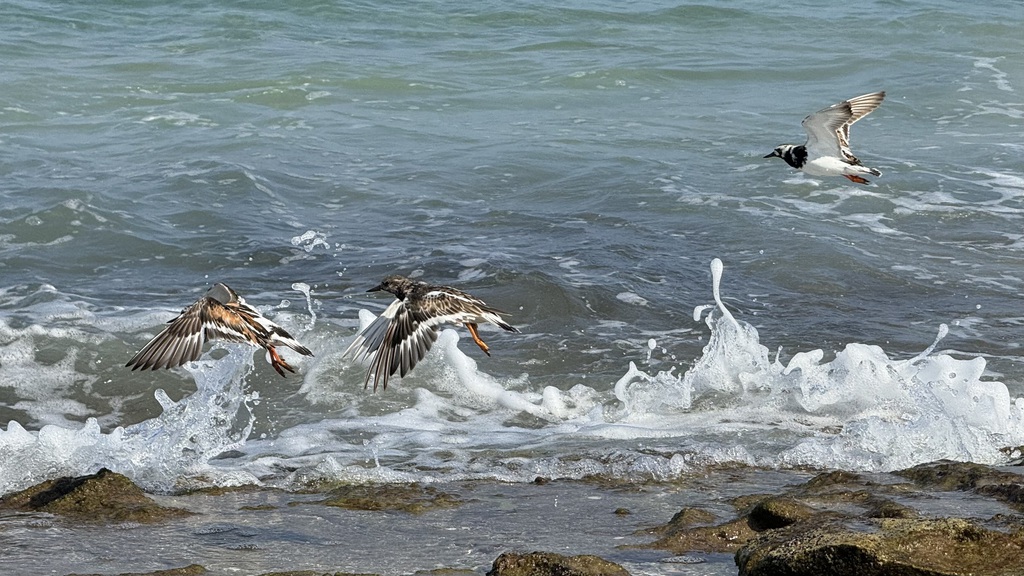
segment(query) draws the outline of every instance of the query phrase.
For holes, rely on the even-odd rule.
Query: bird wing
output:
[[[810,158],[826,156],[839,157],[842,153],[839,138],[839,132],[852,116],[852,112],[849,103],[845,101],[809,115],[801,122],[808,136],[805,146]]]
[[[187,307],[126,364],[133,369],[153,369],[177,367],[199,358],[205,343],[210,340],[219,338],[230,341],[254,344],[257,339],[251,327],[236,313],[227,306],[211,298],[204,296],[195,303]]]
[[[510,332],[520,332],[502,319],[507,313],[489,306],[482,300],[469,294],[450,287],[430,291],[423,296],[422,305],[433,309],[431,314],[445,317],[446,322],[457,324],[487,322],[494,324]]]
[[[841,150],[845,156],[856,164],[860,163],[851,152],[849,142],[849,131],[851,126],[860,119],[876,109],[882,102],[885,96],[885,91],[880,91],[875,93],[865,94],[848,100],[847,103],[850,105],[851,115],[850,119],[841,126],[837,131],[837,136]]]
[[[849,130],[851,125],[878,107],[886,94],[882,91],[863,95],[841,102],[807,116],[801,123],[808,135],[806,146],[810,157],[832,156],[845,159],[855,164],[859,164],[849,148]]]
[[[373,378],[375,390],[379,384],[386,389],[388,378],[396,373],[403,377],[426,355],[438,337],[438,327],[445,323],[458,325],[466,323],[490,322],[510,331],[519,331],[501,320],[501,312],[489,307],[481,300],[468,294],[449,287],[436,287],[425,293],[393,302],[368,326],[359,333],[343,354],[347,356],[353,353],[357,359],[364,360],[372,356],[364,383],[366,387]]]
[[[452,321],[446,316],[430,316],[421,309],[412,309],[405,300],[395,300],[365,329],[356,338],[342,356],[355,352],[358,360],[373,356],[363,386],[368,386],[370,380],[374,379],[374,390],[379,385],[386,389],[388,378],[397,372],[403,377],[425,356],[437,338],[437,327],[441,324]]]
[[[239,297],[236,310],[238,314],[244,316],[253,330],[259,337],[258,343],[263,346],[286,346],[303,355],[313,356],[312,352],[306,347],[301,344],[283,328],[265,317]]]

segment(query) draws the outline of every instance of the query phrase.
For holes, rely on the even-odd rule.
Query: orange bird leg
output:
[[[854,175],[846,175],[842,175],[847,178],[853,182],[863,184],[868,184],[869,181],[862,177]]]
[[[475,343],[490,357],[489,348],[482,340],[479,336],[477,330],[477,324],[473,323],[467,323],[466,326],[470,332],[472,336]]]
[[[285,361],[284,361],[276,351],[274,347],[268,347],[267,349],[271,357],[271,363],[273,367],[282,377],[286,377],[284,370],[294,373],[296,371]]]

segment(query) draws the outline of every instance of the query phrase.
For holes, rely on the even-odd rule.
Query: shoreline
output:
[[[566,557],[595,556],[635,574],[771,574],[756,563],[779,562],[778,551],[826,534],[837,537],[857,533],[871,537],[877,557],[885,547],[878,542],[927,543],[940,552],[953,543],[970,544],[960,558],[990,559],[990,566],[973,569],[975,574],[1012,574],[998,569],[1001,557],[994,552],[1024,545],[1024,479],[1020,467],[997,467],[941,461],[890,474],[763,470],[740,467],[717,469],[667,482],[628,482],[609,478],[512,484],[482,480],[449,484],[333,485],[302,493],[250,486],[204,490],[178,495],[146,495],[119,474],[106,472],[62,481],[69,492],[57,497],[52,482],[0,497],[0,534],[6,534],[8,552],[0,567],[18,566],[19,574],[182,574],[219,574],[340,573],[406,574],[439,571],[481,574],[491,572],[501,554],[544,552]],[[961,573],[921,554],[896,561],[923,563],[938,574]],[[804,550],[796,565],[815,571],[814,553]],[[826,545],[860,551],[851,540]],[[167,515],[139,511],[146,506],[171,511]]]

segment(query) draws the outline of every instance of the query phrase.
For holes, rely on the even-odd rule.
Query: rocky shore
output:
[[[740,576],[792,575],[1004,576],[1024,574],[1024,480],[1019,467],[998,468],[968,463],[938,462],[886,475],[883,482],[875,476],[837,471],[820,473],[776,492],[744,494],[727,500],[734,513],[726,518],[721,508],[683,507],[664,525],[653,521],[633,536],[643,542],[622,545],[617,548],[693,559],[695,554],[731,554]],[[0,539],[7,519],[29,514],[101,530],[132,524],[172,526],[197,512],[159,503],[121,475],[105,469],[89,476],[54,479],[0,498]],[[445,486],[393,485],[342,485],[323,488],[300,504],[421,517],[464,505],[468,498]],[[624,576],[630,573],[624,565],[592,555],[562,551],[509,549],[496,555],[487,576]],[[973,500],[990,503],[1005,512],[979,517],[968,515],[937,515],[919,505],[950,491]],[[172,569],[144,572],[120,572],[153,576],[189,576],[211,573],[200,561]],[[593,490],[650,491],[651,483],[629,484],[592,478]],[[418,573],[445,576],[479,573],[463,567],[437,568],[426,566]],[[262,572],[263,576],[312,576],[353,571],[302,571]],[[607,512],[621,516],[633,514],[628,508],[618,507]],[[538,479],[538,489],[544,489],[544,479]]]

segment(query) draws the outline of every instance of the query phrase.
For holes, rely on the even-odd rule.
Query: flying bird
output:
[[[399,275],[389,275],[378,285],[366,292],[383,291],[391,293],[397,298],[368,326],[358,335],[342,356],[346,356],[355,351],[357,359],[364,360],[373,356],[363,385],[365,389],[373,379],[375,392],[379,385],[386,389],[389,377],[398,372],[402,378],[424,357],[438,337],[439,326],[446,323],[466,326],[475,342],[485,354],[490,355],[489,348],[478,335],[478,323],[488,322],[510,332],[520,331],[506,322],[500,316],[505,313],[489,306],[480,299],[455,288],[412,280]]]
[[[801,123],[809,137],[804,145],[782,144],[763,158],[779,157],[792,167],[812,176],[843,176],[856,183],[869,184],[864,175],[881,176],[881,171],[863,166],[850,150],[849,141],[850,126],[877,108],[885,98],[885,91],[880,91],[849,99],[809,115]]]
[[[284,378],[285,370],[295,373],[294,369],[274,349],[278,346],[286,346],[303,355],[312,356],[312,352],[300,344],[285,330],[263,316],[226,284],[217,283],[199,300],[187,307],[133,357],[126,365],[134,370],[156,369],[177,367],[199,358],[207,341],[218,339],[249,344],[264,348],[269,352],[271,365]]]

